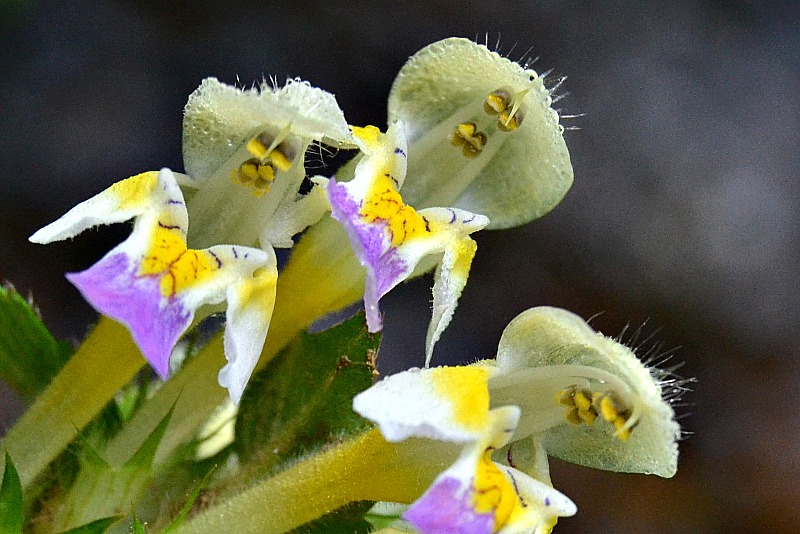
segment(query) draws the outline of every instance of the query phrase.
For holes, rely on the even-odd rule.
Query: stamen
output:
[[[577,425],[584,423],[591,426],[599,415],[615,427],[615,434],[620,440],[625,441],[630,437],[632,428],[638,419],[638,414],[634,419],[632,411],[623,408],[624,404],[617,395],[610,391],[603,392],[597,391],[593,392],[587,388],[579,389],[576,385],[558,392],[555,399],[557,403],[567,407],[564,417],[569,423]]]
[[[576,385],[560,391],[556,395],[556,402],[568,408],[565,414],[567,421],[573,424],[578,424],[585,423],[590,427],[598,417],[598,413],[592,402],[593,395],[591,391],[587,389],[578,389]]]
[[[280,170],[286,172],[291,168],[292,162],[294,155],[290,151],[288,146],[284,143],[280,145],[270,153],[270,158],[273,164]]]
[[[255,180],[258,176],[258,171],[259,163],[255,160],[249,160],[244,163],[237,169],[233,171],[232,177],[234,181],[240,184],[247,184]]]
[[[492,406],[515,405],[523,407],[523,415],[517,427],[517,435],[522,436],[541,433],[549,428],[562,424],[565,420],[572,424],[592,426],[598,417],[614,426],[616,436],[623,442],[630,437],[631,431],[642,415],[644,408],[628,385],[616,376],[602,369],[581,365],[553,365],[534,368],[517,369],[513,372],[494,377],[489,381]],[[534,390],[543,394],[533,394]],[[527,393],[520,394],[521,389]]]
[[[268,154],[268,148],[266,144],[261,140],[264,135],[263,133],[258,136],[250,140],[246,145],[248,152],[255,158],[262,161],[265,159]]]
[[[246,143],[246,150],[253,157],[244,162],[237,168],[232,170],[231,176],[235,183],[253,187],[253,193],[256,198],[260,198],[263,194],[269,191],[278,171],[285,172],[290,171],[296,152],[290,143],[285,142],[289,129],[284,127],[273,139],[267,132],[263,132]]]
[[[254,196],[261,197],[264,193],[269,191],[271,186],[275,179],[276,170],[271,163],[263,163],[255,159],[251,159],[241,164],[239,168],[232,171],[232,179],[237,184],[250,186],[254,188]]]
[[[487,137],[485,133],[477,130],[477,125],[473,122],[466,122],[458,125],[451,134],[450,141],[453,146],[462,147],[462,152],[465,157],[474,158],[480,154],[487,141]]]
[[[515,130],[521,125],[525,115],[522,106],[523,100],[526,94],[530,91],[531,87],[529,87],[512,95],[508,89],[499,89],[494,91],[488,95],[484,103],[484,110],[487,114],[497,116],[497,129],[503,132],[510,132]]]
[[[494,91],[488,95],[484,104],[484,109],[487,114],[492,114],[497,115],[506,111],[510,102],[511,97],[508,91],[501,89]]]

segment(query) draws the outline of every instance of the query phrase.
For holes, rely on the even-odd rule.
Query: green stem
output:
[[[353,501],[368,500],[409,503],[417,499],[439,473],[454,461],[458,453],[458,448],[420,439],[412,439],[396,444],[387,443],[376,429],[301,462],[275,476],[242,492],[205,511],[177,530],[175,534],[188,534],[218,532],[277,534],[289,531]]]
[[[122,387],[132,379],[145,363],[137,347],[124,327],[110,319],[103,317],[74,355],[5,437],[4,444],[14,461],[24,487],[28,487],[92,419],[100,412]]]
[[[361,298],[364,285],[364,271],[352,253],[347,236],[341,226],[332,219],[325,219],[310,230],[293,251],[289,262],[279,276],[276,303],[266,342],[257,369],[266,364],[299,333],[325,314],[335,311]],[[159,447],[156,463],[163,461],[183,443],[191,439],[200,424],[208,418],[227,396],[227,391],[217,384],[217,374],[224,364],[222,337],[218,335],[151,398],[109,445],[108,453],[110,462],[124,462],[140,445],[174,405],[174,414]]]

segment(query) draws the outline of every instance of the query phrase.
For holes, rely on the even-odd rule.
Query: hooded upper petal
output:
[[[194,188],[188,205],[193,227],[192,246],[208,246],[220,241],[251,246],[259,242],[263,248],[270,246],[291,247],[293,236],[318,220],[330,209],[316,185],[309,194],[301,194],[300,190],[306,175],[304,164],[305,153],[312,142],[320,142],[342,147],[354,148],[350,131],[333,95],[299,80],[289,80],[284,87],[272,87],[265,84],[258,88],[242,89],[224,84],[213,78],[207,78],[190,96],[184,112],[183,131],[184,164],[193,181],[187,185]]]
[[[409,171],[404,193],[410,202],[419,207],[447,205],[486,215],[491,221],[489,229],[503,228],[520,225],[545,214],[561,201],[572,183],[573,173],[557,112],[551,108],[552,98],[539,74],[467,39],[450,38],[429,45],[412,56],[397,75],[389,97],[389,121],[402,120],[407,126],[409,149]]]
[[[539,306],[522,313],[510,323],[504,332],[498,348],[497,365],[500,370],[498,383],[489,387],[496,390],[504,382],[503,402],[544,406],[531,384],[549,385],[550,405],[566,414],[567,418],[556,419],[548,430],[542,434],[542,443],[548,453],[568,461],[606,470],[649,473],[670,477],[676,473],[680,432],[672,407],[663,398],[664,391],[658,381],[629,348],[593,330],[581,317],[562,309]],[[540,409],[530,417],[544,419],[550,410]],[[560,390],[559,398],[553,400],[553,392]],[[523,419],[521,427],[531,426]]]
[[[202,181],[212,174],[241,147],[254,137],[266,130],[277,132],[287,128],[292,134],[311,140],[326,140],[342,146],[352,146],[352,139],[346,120],[333,95],[298,79],[289,79],[284,87],[274,88],[266,84],[248,89],[243,89],[225,84],[213,77],[204,79],[200,86],[190,95],[184,112],[183,131],[183,144],[184,162],[188,174],[197,180]]]

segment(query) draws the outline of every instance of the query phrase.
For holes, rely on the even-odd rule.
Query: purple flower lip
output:
[[[362,223],[361,204],[348,194],[346,186],[331,178],[328,187],[328,195],[332,210],[332,216],[345,227],[357,257],[367,271],[365,294],[364,299],[369,331],[376,332],[381,330],[382,324],[378,301],[405,277],[409,267],[395,249],[390,246],[390,237],[386,235],[388,231],[388,223],[381,221],[370,223]]]
[[[493,513],[481,514],[476,512],[472,506],[470,491],[466,491],[463,481],[450,477],[445,477],[436,482],[428,491],[405,512],[403,518],[414,526],[423,534],[489,534],[494,532],[495,521]]]
[[[192,320],[194,314],[183,306],[179,297],[163,298],[160,287],[161,278],[157,276],[140,276],[136,274],[137,266],[126,253],[112,251],[93,266],[81,272],[66,274],[68,280],[76,286],[88,302],[97,310],[127,327],[140,350],[162,379],[166,379],[169,371],[169,359],[173,348]]]

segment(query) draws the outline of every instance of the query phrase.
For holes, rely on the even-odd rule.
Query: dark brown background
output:
[[[27,244],[25,236],[118,179],[165,165],[180,170],[180,122],[186,97],[206,75],[249,84],[265,75],[299,76],[335,93],[350,123],[385,125],[385,100],[394,75],[408,56],[428,43],[448,36],[485,37],[515,58],[531,47],[537,70],[569,75],[562,112],[587,116],[567,122],[582,129],[566,133],[577,179],[565,202],[541,221],[510,231],[478,234],[479,250],[470,281],[453,322],[439,346],[439,364],[492,356],[503,326],[526,307],[544,304],[563,306],[585,316],[606,312],[592,323],[607,334],[617,334],[627,323],[644,326],[686,363],[680,373],[699,379],[681,422],[693,435],[683,442],[679,474],[672,480],[598,472],[554,462],[553,481],[579,505],[579,515],[561,522],[556,532],[659,533],[688,532],[791,532],[800,521],[800,411],[798,343],[798,147],[800,140],[800,37],[797,11],[753,2],[676,2],[667,7],[632,1],[590,3],[502,1],[349,2],[345,9],[332,2],[150,2],[82,0],[73,2],[5,2],[0,5],[0,277],[35,296],[47,324],[61,337],[80,338],[95,315],[63,277],[63,272],[87,267],[127,233],[123,227],[93,232],[74,241],[44,247]],[[387,329],[381,364],[387,372],[422,363],[430,278],[403,285],[385,299]],[[1,388],[2,424],[7,429],[22,407],[14,395]]]

